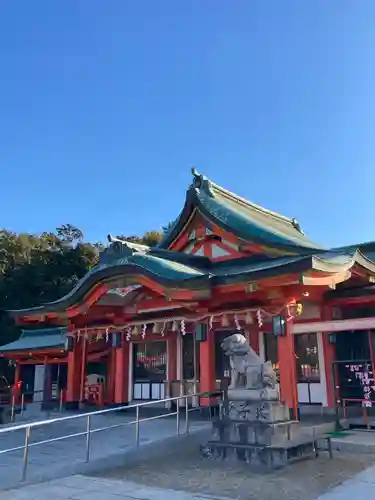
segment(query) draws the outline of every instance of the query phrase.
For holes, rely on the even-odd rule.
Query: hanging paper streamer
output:
[[[147,326],[146,324],[142,324],[141,331],[141,335],[142,339],[145,339],[146,335]]]
[[[247,311],[246,314],[245,319],[245,323],[248,324],[252,324],[253,322],[253,320],[252,315],[250,311]]]
[[[209,330],[212,330],[213,326],[214,316],[210,316],[209,321]]]
[[[238,330],[241,330],[241,328],[239,320],[237,315],[235,313],[234,317],[234,321],[236,329],[236,330],[240,331]]]
[[[110,329],[106,328],[105,335],[105,340],[107,344],[109,340],[109,330]]]
[[[172,322],[172,326],[171,328],[173,332],[176,332],[178,328],[177,322],[175,321]]]
[[[126,341],[128,341],[129,342],[131,338],[131,327],[128,327],[126,331]]]
[[[185,321],[183,320],[181,320],[180,327],[181,334],[184,336],[186,333],[186,328]]]
[[[81,332],[79,329],[77,332],[77,342],[79,342],[81,336]]]
[[[163,325],[160,332],[162,337],[164,337],[165,333],[166,325],[167,325],[167,321],[164,321]]]
[[[262,314],[260,309],[258,309],[256,313],[258,323],[258,327],[261,328],[263,325],[263,321]]]
[[[229,325],[229,323],[227,315],[223,315],[222,318],[221,323],[223,327],[228,327]]]

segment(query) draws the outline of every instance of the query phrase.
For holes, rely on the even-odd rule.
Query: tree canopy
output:
[[[102,244],[86,242],[82,231],[71,224],[64,224],[53,232],[45,232],[39,235],[24,233],[15,233],[5,229],[0,229],[0,344],[4,344],[13,340],[19,333],[7,315],[5,310],[27,308],[58,299],[70,291],[81,278],[97,263]],[[151,231],[141,236],[121,236],[126,239],[151,246],[156,245],[163,236],[163,232]]]

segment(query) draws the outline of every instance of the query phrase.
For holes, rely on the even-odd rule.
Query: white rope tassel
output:
[[[263,325],[263,321],[262,314],[260,309],[258,309],[256,314],[258,323],[258,327],[261,328]]]
[[[165,320],[162,326],[160,333],[163,338],[165,335],[165,331],[167,324],[167,320]]]
[[[181,320],[180,325],[180,330],[182,335],[185,336],[186,332],[186,329],[185,320]]]
[[[234,317],[234,321],[235,325],[237,331],[240,331],[241,330],[241,326],[237,315],[235,313]]]
[[[143,324],[141,328],[141,335],[142,339],[145,339],[146,336],[147,324]]]

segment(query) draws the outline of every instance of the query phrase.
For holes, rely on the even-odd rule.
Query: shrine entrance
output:
[[[165,398],[164,384],[167,379],[167,341],[151,341],[146,342],[133,342],[133,400],[160,400]]]
[[[337,407],[342,409],[342,416],[349,419],[350,427],[360,427],[371,428],[375,427],[373,404],[375,404],[375,395],[374,370],[372,348],[372,331],[345,331],[336,333],[332,339],[335,344],[336,350],[336,360],[333,364],[333,380]]]

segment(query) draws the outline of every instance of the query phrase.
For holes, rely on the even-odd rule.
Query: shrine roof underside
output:
[[[316,245],[304,235],[296,220],[287,218],[248,202],[213,183],[194,171],[192,184],[188,190],[184,208],[169,232],[157,247],[149,247],[109,237],[109,246],[101,253],[99,263],[79,281],[70,293],[56,301],[37,307],[9,312],[12,316],[19,317],[36,316],[63,311],[82,302],[95,287],[105,285],[107,292],[110,288],[123,287],[136,284],[159,287],[159,292],[169,298],[177,290],[191,293],[191,297],[208,299],[215,288],[225,285],[247,284],[266,279],[298,273],[300,284],[312,283],[310,277],[318,275],[326,277],[341,275],[339,283],[349,279],[353,269],[359,270],[362,276],[375,279],[375,243],[348,246],[329,250]],[[262,252],[218,262],[212,261],[207,257],[170,250],[174,240],[180,235],[196,208],[207,219],[241,239],[261,246]]]

